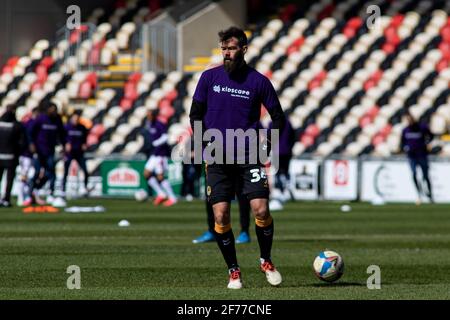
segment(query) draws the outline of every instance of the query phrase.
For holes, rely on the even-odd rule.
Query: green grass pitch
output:
[[[164,300],[187,299],[197,300],[214,299],[298,300],[309,299],[450,299],[450,209],[448,205],[400,205],[373,206],[362,203],[353,203],[351,213],[340,212],[341,203],[321,202],[299,202],[287,204],[284,211],[273,213],[275,221],[275,238],[272,257],[285,280],[280,288],[271,288],[258,268],[258,247],[252,221],[250,244],[236,245],[245,288],[237,291],[227,290],[227,270],[216,244],[212,243],[194,245],[191,241],[206,229],[204,203],[200,201],[189,203],[182,202],[171,208],[154,207],[150,202],[139,203],[129,200],[91,200],[70,201],[70,205],[106,206],[108,212],[95,214],[23,214],[19,208],[0,209],[0,299],[141,299]],[[317,279],[312,270],[312,262],[317,253],[326,248],[333,249],[341,254],[345,262],[344,276],[335,284],[327,284]],[[381,290],[367,289],[367,267],[377,264],[381,270]],[[66,286],[69,275],[66,268],[74,264],[81,268],[81,290],[69,290]],[[235,234],[240,231],[236,204],[233,204],[233,222]],[[128,228],[119,228],[117,223],[126,218],[132,225]]]

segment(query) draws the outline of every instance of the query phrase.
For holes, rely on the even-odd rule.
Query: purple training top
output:
[[[197,86],[193,99],[198,102],[206,104],[207,108],[206,114],[204,118],[205,129],[218,129],[222,134],[227,154],[234,151],[230,148],[226,148],[231,143],[226,140],[226,129],[241,129],[245,131],[249,129],[258,129],[258,125],[260,118],[261,104],[269,111],[276,106],[280,104],[276,92],[269,79],[254,69],[246,65],[240,70],[238,74],[231,77],[222,65],[203,72]],[[245,154],[248,155],[248,144],[245,144]],[[237,144],[235,140],[235,147],[234,153],[236,150]],[[237,159],[235,152],[233,158]]]
[[[145,129],[149,135],[149,139],[152,144],[152,148],[151,155],[156,156],[161,156],[168,157],[170,154],[170,148],[167,142],[168,141],[167,130],[167,126],[161,122],[157,120],[151,122],[147,120],[145,125]]]
[[[279,137],[279,155],[284,156],[292,156],[292,150],[295,143],[295,133],[287,117],[286,118],[285,125]],[[272,122],[270,122],[268,129],[271,130],[272,128]]]
[[[23,151],[22,154],[22,156],[30,158],[32,158],[32,154],[30,149],[30,145],[32,142],[31,134],[31,130],[34,124],[35,120],[36,119],[31,118],[30,119],[23,123],[23,125],[25,129],[26,142],[26,146]]]
[[[82,147],[84,145],[82,144],[86,144],[87,136],[88,133],[86,127],[85,127],[81,124],[73,125],[72,123],[68,123],[65,125],[66,139],[66,143],[70,143],[71,144],[71,148],[70,155],[79,155],[83,153]]]
[[[414,124],[416,125],[409,126],[404,129],[402,133],[402,149],[407,153],[408,157],[416,158],[425,157],[428,153],[427,148],[427,144],[432,140],[432,134],[426,124]]]
[[[60,117],[59,116],[52,118],[45,114],[41,114],[35,120],[31,129],[31,138],[36,147],[37,153],[42,156],[54,156],[55,148],[58,143],[65,144],[65,137],[64,128]]]

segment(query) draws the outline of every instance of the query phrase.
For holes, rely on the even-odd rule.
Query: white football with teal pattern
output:
[[[343,275],[344,269],[344,263],[342,257],[336,252],[329,250],[325,250],[318,255],[315,259],[313,265],[314,270],[317,277],[322,280],[328,282],[332,282],[337,280]]]
[[[148,198],[148,194],[146,190],[140,189],[134,193],[135,200],[139,202],[142,202],[147,200]]]

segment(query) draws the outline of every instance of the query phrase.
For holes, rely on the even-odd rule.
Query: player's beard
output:
[[[234,59],[230,59],[224,58],[224,67],[227,73],[230,74],[231,74],[237,70],[245,63],[244,61],[244,57],[241,51],[237,52],[236,53]]]

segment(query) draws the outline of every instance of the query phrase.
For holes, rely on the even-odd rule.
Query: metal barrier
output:
[[[53,44],[54,49],[58,48],[58,44],[62,41],[67,41],[68,45],[66,49],[62,53],[58,52],[59,54],[56,63],[57,70],[66,62],[69,57],[76,57],[78,62],[77,65],[77,71],[85,70],[86,71],[93,71],[96,66],[90,59],[87,59],[87,64],[81,65],[80,50],[79,50],[82,44],[85,40],[91,39],[97,28],[95,24],[89,23],[84,23],[81,25],[87,27],[87,31],[81,33],[81,35],[74,43],[70,44],[71,38],[71,34],[75,31],[69,29],[65,26],[59,29],[56,33],[56,39]]]
[[[159,73],[167,73],[171,71],[177,70],[177,29],[169,23],[164,21],[161,21],[156,23],[143,25],[142,29],[143,59],[143,65],[142,67],[144,71],[153,71]]]

